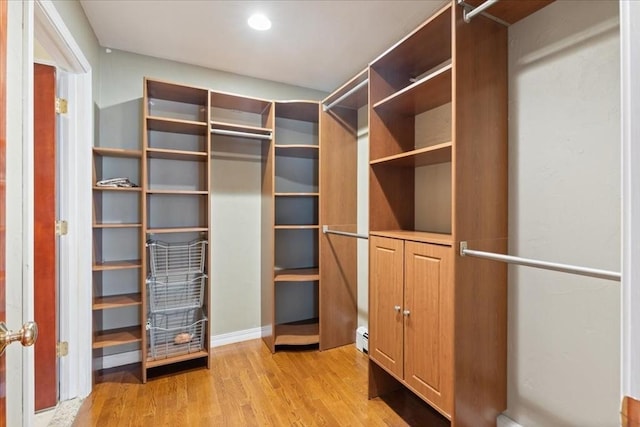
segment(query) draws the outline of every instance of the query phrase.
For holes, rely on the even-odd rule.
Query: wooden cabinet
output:
[[[505,252],[507,239],[507,27],[483,16],[477,16],[469,24],[463,21],[463,9],[452,2],[437,12],[418,28],[371,63],[369,70],[370,122],[370,377],[369,392],[372,397],[388,392],[400,384],[412,390],[435,408],[454,426],[494,426],[498,415],[506,408],[506,358],[507,312],[506,265],[461,257],[456,253],[461,241],[473,242],[473,247],[494,252]]]
[[[452,327],[453,313],[451,309],[452,297],[452,247],[373,236],[370,243],[370,291],[369,352],[370,358],[419,395],[446,416],[450,416],[453,404],[452,399]]]

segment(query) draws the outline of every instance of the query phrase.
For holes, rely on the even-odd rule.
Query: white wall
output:
[[[559,1],[509,28],[509,76],[510,80],[509,159],[509,252],[521,256],[620,271],[621,224],[618,3],[611,1]],[[508,416],[524,426],[619,426],[620,389],[620,283],[603,280],[513,266],[509,271]]]

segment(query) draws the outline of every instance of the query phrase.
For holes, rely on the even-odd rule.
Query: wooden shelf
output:
[[[284,118],[315,123],[318,123],[319,119],[319,103],[315,101],[307,101],[300,100],[296,101],[276,101],[275,106],[275,112],[276,118]]]
[[[275,345],[304,345],[319,344],[319,323],[304,323],[281,324],[275,326]]]
[[[202,350],[197,352],[176,356],[164,359],[152,360],[154,359],[148,359],[146,363],[147,369],[181,362],[195,359],[208,357],[209,353],[205,350]]]
[[[414,241],[418,242],[429,243],[448,246],[452,246],[454,243],[453,238],[451,234],[447,234],[407,230],[387,230],[383,231],[370,231],[370,236],[376,236],[393,238],[397,239]]]
[[[208,195],[208,191],[198,190],[168,190],[152,189],[148,189],[145,194],[168,195]]]
[[[452,88],[451,84],[452,70],[451,63],[445,66],[436,70],[414,83],[386,98],[374,104],[373,108],[377,111],[383,113],[391,111],[395,114],[414,116],[452,101]]]
[[[555,0],[528,0],[526,1],[504,1],[497,3],[489,8],[484,12],[510,24],[513,24],[552,3]],[[476,6],[481,5],[486,0],[466,0],[469,5]]]
[[[132,150],[116,148],[94,147],[93,150],[94,155],[106,157],[132,158],[141,158],[142,154],[142,150]]]
[[[303,269],[285,269],[276,271],[274,277],[275,282],[292,282],[315,281],[320,280],[319,269],[317,268],[307,268]]]
[[[313,225],[276,225],[273,227],[277,230],[294,230],[313,229],[319,229],[319,225],[315,224]]]
[[[366,83],[356,91],[338,103],[333,107],[352,109],[358,109],[368,104],[368,86]],[[341,97],[364,81],[368,79],[368,69],[365,69],[327,97],[322,102],[323,105],[328,105]]]
[[[274,193],[275,198],[276,197],[319,197],[319,193],[317,192],[308,192],[310,193],[303,192],[299,192],[285,193],[279,192],[281,193]]]
[[[147,148],[147,157],[150,158],[161,159],[204,162],[207,161],[208,153],[206,152],[199,152],[169,149],[165,149]]]
[[[147,116],[147,130],[184,134],[197,135],[205,136],[208,132],[208,123],[204,122],[167,118],[163,118],[154,116]]]
[[[92,270],[96,271],[119,270],[141,268],[141,260],[121,260],[119,261],[108,261],[94,264]]]
[[[147,234],[162,234],[177,233],[200,232],[207,232],[209,228],[205,227],[168,227],[164,228],[147,228]]]
[[[223,92],[216,92],[212,91],[210,97],[210,106],[216,108],[235,110],[257,114],[261,114],[272,105],[272,101],[256,98],[235,95]]]
[[[93,186],[93,190],[96,191],[106,191],[125,192],[142,192],[141,187],[105,187]]]
[[[141,330],[140,326],[123,328],[101,331],[95,334],[92,347],[94,349],[99,349],[123,345],[132,343],[141,342]]]
[[[260,127],[244,125],[215,121],[211,121],[211,129],[227,130],[232,131],[252,133],[261,135],[268,136],[272,134],[273,130],[269,128]]]
[[[141,293],[134,293],[132,294],[115,295],[111,296],[99,297],[94,298],[93,305],[93,310],[99,310],[112,309],[132,306],[141,305]]]
[[[410,167],[410,168],[435,164],[451,162],[452,156],[452,142],[448,142],[414,150],[404,153],[373,160],[369,163],[373,166],[380,165],[398,167]]]
[[[147,90],[147,98],[160,99],[197,105],[207,106],[208,100],[209,93],[208,89],[194,87],[192,86],[188,87],[180,84],[152,79],[145,79]]]
[[[99,229],[117,229],[134,228],[138,228],[142,227],[142,224],[138,223],[94,223],[92,228]]]

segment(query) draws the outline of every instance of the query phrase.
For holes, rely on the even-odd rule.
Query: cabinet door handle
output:
[[[410,310],[404,310],[403,313],[404,316],[408,317],[410,314]]]
[[[399,313],[401,311],[401,307],[399,305],[395,305],[394,308],[395,311]]]

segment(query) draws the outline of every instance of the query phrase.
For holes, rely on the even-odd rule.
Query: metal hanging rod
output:
[[[368,239],[368,235],[340,231],[334,230],[330,230],[328,225],[323,225],[322,230],[323,234],[332,234],[363,239]]]
[[[221,129],[217,129],[213,128],[215,129],[211,129],[211,133],[214,134],[243,137],[257,139],[263,139],[272,140],[272,133],[267,134],[263,134],[246,132],[237,131]]]
[[[361,82],[341,96],[336,99],[332,102],[330,104],[326,105],[323,104],[323,111],[326,111],[332,108],[339,103],[350,96],[364,86],[368,84],[368,79],[365,79],[365,80]]]
[[[615,281],[621,281],[621,273],[605,270],[591,268],[571,265],[544,261],[488,252],[473,250],[467,248],[467,242],[463,240],[460,244],[460,256],[470,256],[532,267],[563,272],[605,279]]]
[[[489,8],[500,1],[498,0],[487,0],[483,3],[477,7],[470,5],[463,0],[458,0],[458,4],[464,8],[463,13],[463,19],[466,23],[470,23],[471,19],[480,14],[481,14]],[[486,15],[489,17],[502,23],[504,22],[490,15]]]

